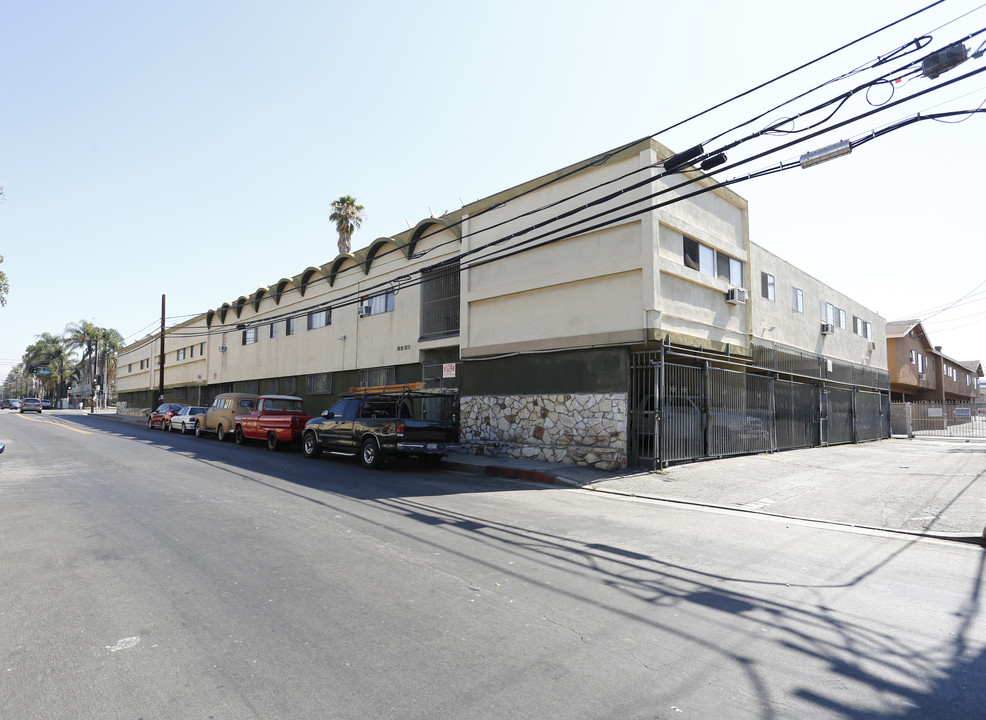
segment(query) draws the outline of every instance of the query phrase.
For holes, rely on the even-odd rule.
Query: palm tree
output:
[[[364,207],[358,204],[353,196],[345,195],[331,203],[333,212],[329,215],[329,219],[334,222],[339,236],[338,245],[340,254],[350,253],[351,237],[354,231],[359,228],[365,217]]]
[[[71,323],[64,329],[68,348],[72,350],[82,349],[82,357],[80,363],[80,377],[89,381],[93,387],[94,397],[98,377],[105,376],[108,354],[117,350],[123,346],[124,339],[116,329],[101,328],[88,321],[81,320],[77,323]],[[99,372],[102,366],[103,372]]]
[[[23,357],[24,364],[42,367],[48,371],[35,379],[46,387],[48,396],[62,396],[62,383],[65,365],[65,361],[70,358],[67,341],[62,337],[46,332],[36,336],[39,340],[28,347]]]

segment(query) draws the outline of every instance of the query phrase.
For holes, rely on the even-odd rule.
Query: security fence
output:
[[[986,438],[986,402],[962,402],[914,402],[912,403],[892,403],[891,408],[891,430],[894,435],[942,437],[967,437]]]
[[[794,358],[790,353],[782,360],[811,374],[789,374],[782,379],[778,370],[754,366],[743,366],[723,358],[707,359],[676,353],[672,363],[662,350],[633,351],[630,357],[628,405],[628,461],[633,466],[655,468],[686,461],[880,439],[890,435],[890,396],[879,388],[846,385],[827,376],[826,369],[844,380],[867,380],[882,385],[883,377],[870,370],[846,365],[837,366],[805,356]],[[763,353],[755,361],[767,362],[773,358]]]

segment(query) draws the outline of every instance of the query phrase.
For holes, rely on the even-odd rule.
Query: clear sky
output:
[[[630,1],[365,2],[220,0],[164,3],[50,0],[3,4],[0,28],[0,252],[10,285],[7,307],[0,308],[0,379],[42,332],[60,333],[70,323],[86,319],[136,341],[159,325],[162,293],[171,325],[335,258],[337,235],[328,217],[330,201],[349,193],[366,207],[367,219],[353,239],[354,249],[485,196],[647,135],[678,151],[707,140],[802,93],[927,34],[933,39],[920,56],[986,27],[986,7],[951,0],[742,100],[666,132],[662,130],[931,4],[931,0],[831,0],[827,3]],[[875,139],[845,157],[808,170],[797,169],[732,186],[749,201],[752,240],[889,319],[923,318],[932,341],[954,360],[986,359],[985,114],[951,124],[923,121]],[[977,108],[986,100],[985,72],[734,171],[747,173],[924,112]],[[893,86],[895,101],[986,66],[978,57],[933,80],[920,77]],[[853,96],[827,124],[868,112],[889,97],[890,85]],[[763,117],[743,132],[756,130],[849,88],[851,79]],[[744,144],[728,154],[733,161],[792,139],[769,137]],[[979,34],[965,43],[972,53],[986,38]]]

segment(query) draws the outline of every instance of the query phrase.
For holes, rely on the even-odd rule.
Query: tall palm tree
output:
[[[353,196],[345,195],[330,204],[333,211],[328,218],[334,222],[339,236],[338,245],[340,254],[345,254],[350,252],[352,233],[361,226],[365,216],[364,206],[358,204]]]
[[[82,363],[92,357],[96,347],[99,330],[92,322],[81,320],[76,323],[71,323],[66,326],[64,333],[68,348],[71,350],[82,350]]]

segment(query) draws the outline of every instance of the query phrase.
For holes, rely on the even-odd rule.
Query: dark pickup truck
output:
[[[354,388],[320,416],[309,421],[304,428],[302,439],[305,454],[311,458],[318,457],[323,451],[358,455],[363,465],[369,468],[378,468],[389,455],[415,455],[425,464],[438,464],[450,446],[458,442],[459,432],[457,398],[453,391],[424,389],[413,385],[358,389]]]

